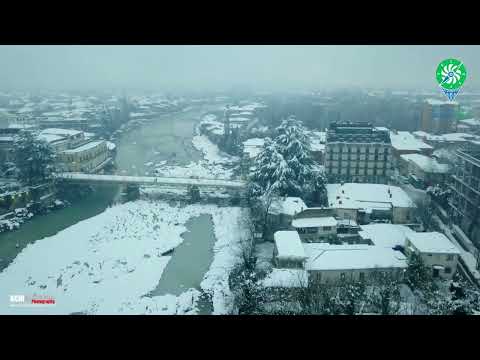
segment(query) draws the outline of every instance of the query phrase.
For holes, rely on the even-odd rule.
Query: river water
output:
[[[142,175],[151,171],[151,167],[144,164],[165,161],[174,164],[182,165],[201,159],[201,155],[191,144],[196,124],[202,115],[214,108],[205,106],[174,114],[161,115],[147,124],[123,134],[117,141],[117,154],[116,161],[119,174]],[[52,235],[78,222],[102,213],[112,203],[118,191],[117,187],[102,186],[97,188],[92,194],[69,207],[36,217],[22,225],[19,230],[0,234],[0,271],[7,267],[28,244]],[[200,283],[213,259],[213,245],[215,241],[212,220],[208,215],[202,215],[189,221],[186,225],[188,230],[183,236],[184,242],[176,248],[169,263],[165,269],[158,286],[151,294],[160,295],[168,293],[176,295],[191,287],[199,289]]]

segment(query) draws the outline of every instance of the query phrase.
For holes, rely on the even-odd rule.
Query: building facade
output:
[[[107,165],[110,160],[106,141],[101,140],[99,141],[92,141],[76,148],[65,150],[58,154],[58,162],[57,166],[60,171],[69,172],[78,172],[93,173],[97,172]]]
[[[338,182],[343,181],[350,182],[387,183],[393,169],[390,136],[388,131],[374,128],[368,123],[332,123],[329,128],[326,137],[325,164],[325,171],[328,178],[329,182]]]
[[[452,212],[452,219],[478,248],[480,245],[480,145],[472,144],[464,148],[455,151],[456,160],[454,172],[451,177],[452,181],[450,185],[452,190],[452,195],[450,201],[450,205]]]
[[[456,127],[456,112],[458,105],[456,102],[445,101],[441,101],[434,99],[427,99],[424,103],[421,120],[421,130],[435,134],[441,134],[455,131]]]

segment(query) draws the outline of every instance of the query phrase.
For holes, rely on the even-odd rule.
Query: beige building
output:
[[[444,234],[436,232],[412,232],[406,234],[405,251],[408,257],[413,253],[419,254],[426,265],[431,268],[433,277],[436,278],[452,279],[457,269],[459,255],[461,254],[457,248]]]
[[[99,141],[92,141],[75,148],[62,151],[57,155],[58,161],[58,167],[60,171],[67,172],[78,172],[93,173],[102,169],[110,160],[106,141],[101,140]]]
[[[337,220],[333,217],[313,217],[309,218],[297,218],[292,220],[292,227],[299,233],[300,239],[304,242],[319,242],[332,240],[337,237]]]
[[[389,273],[394,277],[401,280],[407,267],[406,257],[399,251],[379,246],[363,245],[333,245],[325,243],[318,243],[316,244],[303,244],[307,258],[305,268],[309,274],[309,280],[321,283],[337,282],[341,280],[360,281],[367,280],[375,272],[382,272]]]

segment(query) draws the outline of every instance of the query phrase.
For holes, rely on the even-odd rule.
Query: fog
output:
[[[342,87],[430,88],[436,86],[435,73],[436,66],[443,59],[452,57],[461,59],[467,67],[468,75],[465,87],[473,89],[480,85],[477,74],[480,61],[480,46],[259,46],[45,46],[0,46],[0,89],[14,90],[63,89],[106,89],[205,90],[226,90],[233,86],[248,86],[256,90],[327,89]]]

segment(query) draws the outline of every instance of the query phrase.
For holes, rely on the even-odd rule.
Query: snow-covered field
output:
[[[171,295],[149,297],[145,296],[156,287],[170,258],[161,254],[179,245],[183,240],[180,235],[187,230],[184,225],[190,218],[203,214],[211,214],[214,223],[216,240],[213,261],[201,284],[203,290],[213,295],[214,314],[228,313],[228,273],[238,257],[238,248],[236,244],[247,231],[243,231],[241,218],[245,215],[241,208],[221,207],[214,205],[191,205],[182,208],[169,206],[166,202],[150,202],[141,200],[111,207],[102,214],[80,222],[54,235],[31,244],[22,251],[10,266],[0,273],[0,314],[67,314],[77,312],[92,314],[191,314],[196,313],[196,304],[200,292],[191,288],[178,297]],[[9,307],[9,295],[48,296],[55,298],[56,305],[45,307]]]

